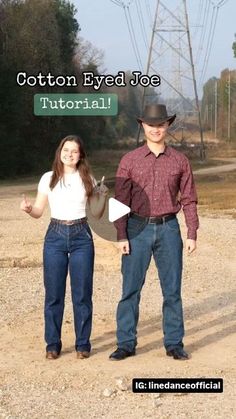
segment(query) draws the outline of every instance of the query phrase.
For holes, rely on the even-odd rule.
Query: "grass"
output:
[[[16,267],[21,268],[25,268],[34,267],[34,268],[43,266],[42,265],[42,263],[43,262],[32,259],[33,260],[28,259],[28,257],[7,257],[3,258],[0,258],[0,267],[3,268]]]
[[[193,171],[204,168],[208,168],[212,167],[221,166],[225,164],[229,164],[229,162],[228,161],[218,160],[212,160],[209,158],[204,161],[203,162],[199,160],[191,160],[191,166]]]
[[[235,192],[236,178],[236,170],[226,173],[222,173],[215,175],[206,175],[202,176],[198,175],[195,175],[195,179],[197,188],[199,208],[202,214],[212,212],[216,214],[224,214],[232,216],[234,218],[236,218],[236,196]]]
[[[97,180],[102,179],[100,178],[104,175],[106,179],[114,177],[116,173],[118,165],[122,156],[128,151],[126,150],[100,150],[95,152],[90,156],[89,161],[94,175]]]
[[[236,171],[217,174],[218,175],[195,175],[196,184],[197,188],[199,205],[199,211],[202,215],[206,214],[209,215],[209,212],[214,212],[214,214],[225,214],[236,218],[236,195],[235,191],[236,179]],[[90,161],[95,177],[99,180],[104,174],[107,179],[114,177],[121,157],[126,151],[107,150],[104,152],[100,151],[95,153],[91,156]],[[217,160],[211,160],[211,158],[234,157],[236,156],[236,150],[225,152],[225,147],[222,147],[214,152],[209,153],[210,158],[204,162],[200,162],[199,159],[191,160],[191,165],[194,171],[200,168],[219,166],[228,163],[227,161]]]
[[[0,182],[0,187],[3,186],[8,186],[15,185],[13,186],[28,184],[33,184],[38,182],[40,178],[40,175],[36,176],[26,176],[9,179],[1,179]]]
[[[236,178],[236,171],[232,171],[227,173],[220,173],[216,175],[195,175],[199,204],[199,209],[202,214],[211,212],[219,214],[226,214],[236,218],[236,196],[235,192]],[[114,178],[120,159],[128,150],[101,150],[95,152],[88,158],[93,171],[94,176],[98,181],[104,175],[109,183],[109,179]],[[211,158],[236,157],[236,147],[229,148],[227,144],[215,148],[207,153],[209,158],[204,162],[200,162],[199,159],[191,160],[191,164],[194,171],[199,168],[217,166],[227,163],[221,160],[211,160]],[[39,176],[35,177],[26,177],[10,181],[1,181],[0,186],[5,186],[31,184],[38,182]],[[35,196],[36,190],[27,191],[27,196],[31,197]]]
[[[207,149],[207,154],[208,158],[231,158],[236,157],[236,141],[229,141],[231,142],[226,141],[222,141],[217,145],[213,147],[209,147],[208,151]]]
[[[102,150],[94,152],[90,157],[89,160],[94,176],[98,181],[103,175],[107,178],[105,179],[112,178],[115,176],[118,165],[122,156],[127,153],[127,149],[125,150]],[[211,160],[211,158],[205,160],[204,162],[200,161],[199,158],[191,159],[191,165],[193,170],[198,170],[196,169],[218,166],[229,163],[227,161],[217,160]]]

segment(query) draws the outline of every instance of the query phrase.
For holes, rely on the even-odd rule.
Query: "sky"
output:
[[[148,50],[150,43],[153,22],[157,0],[122,0],[126,6],[130,4],[129,9],[120,7],[116,4],[119,0],[72,0],[78,11],[76,16],[81,29],[80,36],[89,41],[97,48],[104,52],[103,65],[102,69],[105,74],[115,74],[119,71],[134,71],[141,70],[144,75],[147,66]],[[200,96],[203,83],[212,77],[219,77],[222,70],[226,68],[236,69],[236,59],[233,55],[232,45],[236,31],[236,0],[187,0],[191,35],[196,75]],[[128,28],[127,19],[133,27],[138,47],[140,58],[135,55]],[[183,3],[179,0],[161,0],[176,15],[176,5]],[[210,27],[214,27],[216,21],[214,36],[211,43],[209,32]],[[212,45],[210,57],[205,60],[207,48]],[[139,6],[141,14],[137,12]],[[209,9],[209,14],[204,13]],[[161,61],[163,66],[164,56]],[[203,64],[207,61],[207,67]],[[142,22],[139,15],[142,15]],[[219,4],[223,5],[217,8]],[[208,15],[208,21],[205,20]]]

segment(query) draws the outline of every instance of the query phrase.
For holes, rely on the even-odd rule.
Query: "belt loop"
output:
[[[59,231],[59,224],[58,223],[54,223],[55,227],[55,232],[58,233]]]
[[[163,223],[165,226],[165,216],[162,217]]]

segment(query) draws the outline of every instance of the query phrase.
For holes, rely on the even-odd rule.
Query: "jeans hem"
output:
[[[46,348],[46,352],[55,351],[59,354],[60,354],[61,350],[61,348],[56,346],[47,346]]]
[[[167,345],[167,347],[165,344],[165,349],[168,351],[178,348],[184,349],[182,348],[184,347],[183,343],[179,343],[179,344],[174,345],[176,344]]]
[[[80,351],[81,352],[82,351],[91,352],[91,347],[85,346],[80,346],[82,347],[78,346],[76,347],[75,348],[76,352]]]
[[[117,347],[120,349],[122,349],[126,351],[131,352],[135,351],[136,347],[136,345],[131,345],[133,346],[122,344],[117,343]]]

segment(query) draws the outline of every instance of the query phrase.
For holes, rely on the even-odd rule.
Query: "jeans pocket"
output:
[[[178,222],[177,218],[173,218],[175,219],[172,219],[166,222],[165,223],[166,228],[171,231],[178,233],[180,232],[179,222]]]
[[[91,240],[93,240],[93,238],[91,230],[88,224],[86,223],[84,223],[83,226],[82,231],[84,231],[87,237]]]
[[[55,232],[55,225],[52,223],[51,222],[48,226],[45,236],[45,240],[53,233]]]
[[[130,239],[135,237],[139,234],[140,234],[142,230],[143,230],[146,225],[146,221],[139,221],[131,217],[128,220],[127,226],[127,230],[128,238]]]

